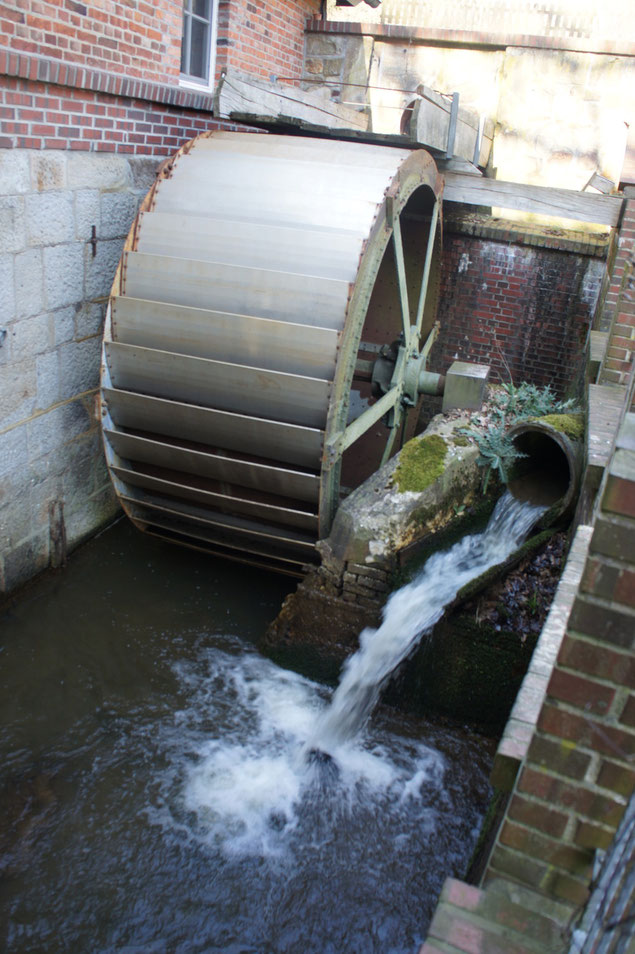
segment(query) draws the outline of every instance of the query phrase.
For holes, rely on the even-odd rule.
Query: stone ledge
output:
[[[511,47],[533,48],[537,49],[633,56],[635,52],[635,44],[626,38],[619,40],[578,37],[563,37],[446,29],[406,26],[391,24],[364,23],[349,21],[327,21],[316,19],[308,19],[305,33],[365,35],[381,40],[420,42],[430,46],[435,45],[458,47],[473,47],[502,50]]]
[[[505,791],[511,791],[522,763],[528,752],[546,692],[582,576],[594,528],[584,525],[577,529],[554,600],[542,630],[528,669],[497,750],[490,778],[494,786]]]
[[[589,364],[589,371],[591,382],[595,384],[605,357],[608,345],[609,333],[600,331],[590,331]]]
[[[624,404],[626,393],[625,387],[612,385],[592,385],[589,388],[588,431],[587,440],[588,469],[601,474],[610,457]]]

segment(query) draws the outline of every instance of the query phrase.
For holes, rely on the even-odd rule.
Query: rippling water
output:
[[[0,758],[0,947],[11,954],[22,952],[226,952],[230,954],[339,954],[416,952],[445,875],[462,872],[472,848],[489,793],[487,779],[492,745],[469,732],[451,732],[379,708],[360,740],[343,744],[337,763],[307,760],[305,751],[332,691],[262,659],[253,647],[290,586],[285,580],[152,542],[123,522],[74,554],[66,570],[29,588],[0,618]]]

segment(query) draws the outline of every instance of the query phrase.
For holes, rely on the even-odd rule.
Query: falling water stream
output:
[[[363,632],[360,650],[348,663],[337,691],[278,667],[257,652],[254,644],[279,606],[287,585],[278,578],[164,546],[121,524],[77,552],[62,575],[43,578],[0,616],[0,759],[0,948],[7,952],[166,954],[198,952],[232,954],[416,954],[445,876],[464,872],[489,797],[488,774],[493,744],[468,730],[447,729],[375,706],[381,685],[465,582],[513,551],[537,515],[537,509],[503,500],[486,531],[429,560],[421,576],[390,598],[381,628]],[[311,750],[330,753],[322,758],[306,757]]]
[[[360,648],[346,663],[342,677],[329,707],[320,717],[312,739],[314,748],[330,753],[339,744],[354,737],[361,729],[375,706],[386,679],[409,654],[423,635],[429,632],[462,587],[492,567],[503,562],[520,544],[546,507],[520,501],[507,490],[499,500],[484,532],[465,537],[448,550],[436,554],[427,561],[421,575],[392,595],[385,606],[383,623],[378,629],[366,628],[360,636]]]

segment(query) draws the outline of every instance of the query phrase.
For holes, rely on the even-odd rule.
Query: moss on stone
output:
[[[570,413],[568,414],[550,414],[534,419],[550,426],[574,440],[582,440],[584,436],[584,417],[582,413]]]
[[[399,463],[394,473],[393,482],[401,493],[409,492],[422,492],[436,480],[444,472],[444,464],[448,449],[445,440],[438,435],[431,435],[418,439],[412,440],[405,445],[400,455]]]
[[[460,447],[469,446],[470,442],[469,438],[464,435],[457,434],[452,436],[452,443],[456,446]]]

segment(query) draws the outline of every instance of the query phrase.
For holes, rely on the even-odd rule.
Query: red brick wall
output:
[[[218,74],[223,67],[230,66],[256,76],[301,79],[304,42],[304,30],[307,19],[320,11],[320,0],[220,0],[218,15],[218,41],[216,70]]]
[[[441,331],[432,351],[430,367],[443,373],[456,359],[491,364],[491,381],[507,382],[511,373],[515,385],[525,380],[539,385],[551,385],[558,394],[564,394],[582,373],[586,340],[598,296],[604,263],[599,259],[550,248],[530,247],[445,231],[444,239],[439,312]]]
[[[215,128],[237,128],[225,122],[216,122],[211,115],[213,101],[208,91],[199,92],[179,86],[182,0],[160,0],[159,4],[138,0],[99,0],[86,4],[73,0],[0,0],[0,148],[75,149],[167,156],[195,134]],[[301,76],[305,19],[320,10],[320,0],[219,0],[218,11],[217,73],[227,64],[253,75]]]
[[[602,369],[600,382],[604,384],[626,384],[632,371],[635,345],[635,188],[631,186],[625,189],[627,199],[618,241],[618,247],[606,297],[605,312],[608,312],[611,323],[606,357]]]
[[[131,154],[165,157],[173,153],[187,140],[204,131],[220,128],[238,128],[232,123],[215,121],[209,113],[163,103],[66,87],[49,83],[33,82],[6,77],[0,85],[0,148],[63,149]]]
[[[568,621],[567,628],[540,713],[536,730],[490,864],[489,877],[509,876],[555,898],[578,906],[586,901],[592,879],[595,851],[609,846],[635,788],[635,576],[633,541],[635,537],[635,474],[627,461],[628,433],[621,430],[600,491],[600,501],[582,580]],[[625,410],[629,407],[633,389],[631,377],[631,395],[624,388]]]
[[[0,27],[3,43],[12,50],[44,55],[82,65],[162,82],[179,79],[182,14],[182,0],[160,0],[159,4],[144,0],[97,0],[85,3],[71,0],[4,0],[0,5]]]

